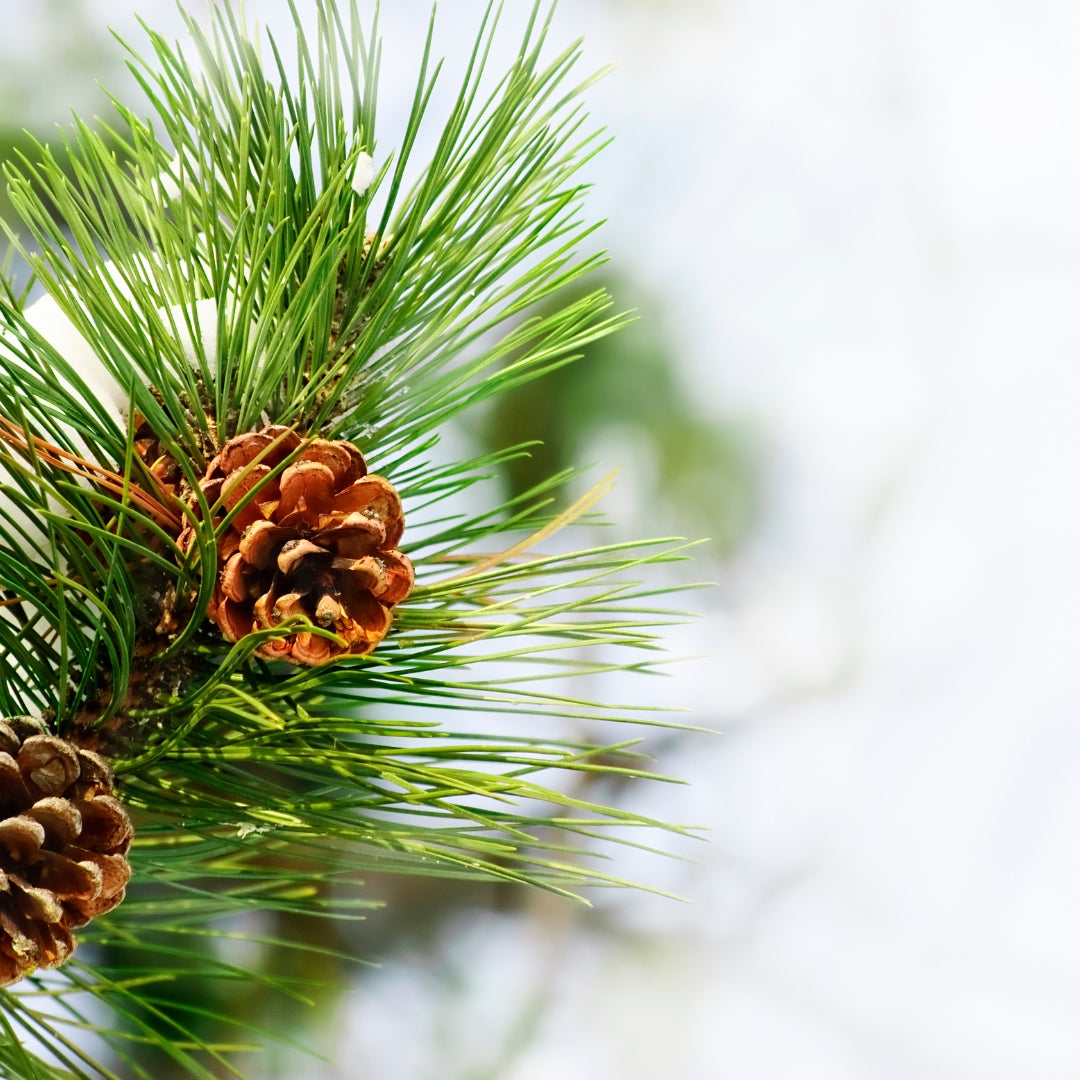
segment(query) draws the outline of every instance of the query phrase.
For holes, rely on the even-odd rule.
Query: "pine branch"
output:
[[[148,1076],[147,1047],[185,1076],[239,1075],[233,1055],[274,1035],[240,1016],[176,996],[188,980],[261,981],[274,992],[304,996],[300,983],[228,965],[205,946],[223,918],[352,919],[367,911],[361,877],[375,871],[532,885],[566,897],[627,882],[600,867],[611,844],[652,849],[651,834],[688,830],[592,798],[596,780],[662,780],[633,740],[600,738],[599,723],[678,727],[664,715],[592,701],[573,681],[613,672],[658,672],[665,626],[682,619],[656,574],[688,556],[682,540],[567,547],[566,535],[593,525],[610,477],[565,509],[554,500],[572,474],[564,472],[505,502],[490,499],[492,470],[528,446],[448,462],[439,433],[456,416],[573,361],[589,343],[623,325],[603,289],[552,300],[597,267],[578,171],[604,144],[581,110],[580,43],[549,57],[550,10],[535,4],[508,72],[488,70],[501,19],[489,8],[430,162],[413,160],[441,70],[425,45],[408,124],[390,154],[375,145],[379,41],[356,7],[313,0],[314,33],[294,6],[295,50],[269,37],[264,55],[229,5],[216,5],[208,28],[186,19],[199,65],[148,27],[149,56],[127,48],[153,120],[117,101],[113,125],[76,123],[59,158],[39,143],[4,170],[25,234],[8,227],[9,238],[48,295],[30,307],[11,288],[0,302],[0,698],[5,715],[40,714],[72,745],[108,756],[136,832],[126,901],[79,932],[88,956],[1,994],[0,1071],[29,1077]],[[343,637],[353,604],[386,623],[371,639]],[[309,567],[304,593],[285,590],[292,563]]]

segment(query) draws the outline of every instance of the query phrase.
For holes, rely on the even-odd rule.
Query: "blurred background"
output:
[[[559,44],[584,34],[591,66],[620,65],[591,95],[593,117],[616,137],[589,175],[617,303],[641,310],[641,322],[521,399],[508,399],[462,437],[497,444],[534,434],[546,440],[544,472],[571,461],[624,466],[609,512],[624,533],[711,535],[697,571],[720,584],[697,598],[705,619],[670,634],[674,654],[710,655],[626,692],[693,710],[717,735],[655,740],[660,766],[693,786],[626,792],[636,808],[710,827],[710,842],[685,848],[693,865],[618,853],[620,871],[688,898],[686,905],[643,893],[598,896],[592,909],[518,891],[390,880],[371,885],[390,905],[343,942],[382,966],[311,973],[352,983],[304,1018],[255,999],[248,1008],[326,1049],[330,1064],[284,1054],[248,1066],[255,1076],[416,1080],[698,1080],[1062,1080],[1080,1075],[1080,932],[1080,666],[1077,662],[1080,541],[1075,479],[1080,461],[1080,6],[1059,0],[563,0],[554,31]],[[93,80],[129,88],[108,24],[137,42],[134,14],[93,0],[0,0],[0,141],[7,156],[22,136],[105,106]],[[427,1],[385,3],[381,148],[393,148],[412,87]],[[456,72],[483,8],[479,0],[444,2],[436,49]],[[179,34],[177,13],[166,0],[141,0],[138,12],[157,28]],[[285,0],[248,0],[247,17],[285,27]],[[526,4],[507,4],[510,26]]]

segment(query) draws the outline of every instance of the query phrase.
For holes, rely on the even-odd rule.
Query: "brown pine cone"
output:
[[[134,439],[134,449],[157,483],[161,492],[167,496],[176,496],[180,495],[183,479],[182,471],[175,461],[163,448],[159,438],[145,419],[137,415]]]
[[[124,807],[114,796],[111,770],[102,757],[48,733],[44,723],[24,716],[0,721],[0,985],[9,985],[38,968],[59,966],[72,954],[75,944],[71,931],[120,904],[131,873],[126,856],[132,837],[132,825]]]
[[[200,486],[208,503],[223,502],[217,522],[239,506],[229,528],[219,540],[219,578],[208,610],[227,640],[234,642],[257,630],[273,628],[292,615],[301,615],[338,635],[335,641],[303,631],[260,647],[260,656],[315,666],[342,655],[363,655],[373,650],[392,626],[392,607],[410,594],[414,578],[411,562],[396,548],[404,528],[401,501],[385,478],[368,474],[361,452],[349,442],[318,439],[306,443],[288,428],[272,426],[232,438],[211,462]],[[195,533],[190,527],[179,539],[182,550],[190,549]],[[290,465],[274,477],[270,472],[302,447]]]

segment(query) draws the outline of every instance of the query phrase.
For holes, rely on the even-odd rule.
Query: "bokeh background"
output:
[[[499,889],[393,881],[371,883],[390,905],[343,941],[382,966],[311,972],[351,983],[304,1018],[259,998],[245,1004],[264,1020],[318,1041],[329,1064],[283,1053],[247,1067],[265,1078],[440,1080],[788,1080],[1064,1080],[1080,1075],[1080,665],[1077,660],[1080,583],[1080,194],[1080,6],[1057,0],[563,0],[553,34],[560,43],[586,34],[591,65],[620,65],[591,95],[592,114],[616,139],[592,169],[591,207],[612,256],[608,278],[620,306],[640,308],[642,321],[525,399],[509,400],[459,438],[497,442],[535,431],[549,443],[545,466],[571,460],[624,466],[610,510],[626,533],[709,535],[697,571],[719,584],[698,598],[704,620],[670,633],[673,653],[709,655],[632,694],[692,709],[717,734],[655,740],[660,766],[693,786],[623,792],[638,808],[710,827],[710,842],[683,850],[695,864],[620,854],[620,869],[690,900],[684,904],[642,893],[597,896],[595,908]],[[22,136],[105,106],[93,80],[129,87],[107,25],[140,39],[129,5],[71,0],[0,0],[0,141],[7,156]],[[428,3],[385,2],[381,146],[392,148],[410,95]],[[436,47],[459,64],[484,6],[477,0],[445,0]],[[177,13],[165,0],[142,0],[138,14],[179,34]],[[248,0],[247,17],[285,27],[284,2]],[[527,7],[511,0],[508,25]]]

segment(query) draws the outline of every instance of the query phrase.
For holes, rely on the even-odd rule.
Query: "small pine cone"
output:
[[[168,496],[179,496],[182,490],[183,474],[175,460],[163,449],[159,437],[142,417],[137,416],[134,440],[134,450],[158,485],[161,492]]]
[[[407,597],[415,580],[410,560],[395,548],[404,529],[401,501],[393,487],[382,477],[368,474],[361,452],[349,442],[316,439],[306,444],[287,428],[272,426],[232,438],[211,462],[200,486],[208,503],[223,502],[221,515],[240,507],[219,543],[219,578],[208,610],[227,640],[236,642],[252,632],[275,627],[290,616],[300,615],[337,634],[337,642],[303,631],[260,647],[259,655],[302,665],[318,665],[342,655],[362,655],[371,652],[391,628],[393,606]],[[191,547],[195,533],[190,528],[179,538],[182,551]],[[269,474],[298,449],[295,459],[275,477]]]
[[[71,931],[121,903],[130,874],[126,856],[132,837],[132,826],[125,808],[113,795],[112,773],[104,758],[48,733],[44,723],[25,716],[0,721],[0,985],[9,985],[38,968],[56,967],[70,957],[75,945]]]

